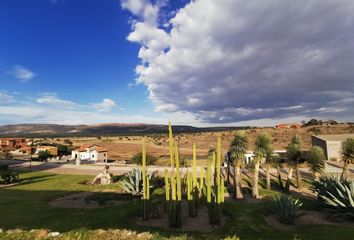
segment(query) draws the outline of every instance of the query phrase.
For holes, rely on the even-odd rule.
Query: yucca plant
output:
[[[124,175],[122,179],[118,182],[118,185],[125,191],[132,194],[133,195],[142,195],[142,173],[141,169],[134,169]]]
[[[313,189],[318,195],[318,199],[326,205],[330,211],[334,212],[334,217],[341,217],[339,216],[348,217],[354,219],[354,182],[351,180],[345,179],[335,176],[323,176],[317,181],[313,181]]]
[[[287,196],[283,195],[279,197],[275,196],[272,203],[272,209],[274,213],[275,214],[279,217],[280,221],[285,224],[293,224],[295,223],[295,219],[299,216],[299,209],[302,205],[302,204],[298,199],[294,199],[290,196]]]

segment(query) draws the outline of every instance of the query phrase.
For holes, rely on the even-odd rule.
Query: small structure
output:
[[[251,162],[252,161],[253,161],[255,154],[253,151],[247,151],[247,153],[245,155],[246,158],[245,163],[247,164]],[[273,154],[277,154],[281,157],[286,154],[286,150],[275,150],[274,149]]]
[[[19,149],[23,147],[27,147],[27,143],[25,138],[1,138],[0,141],[0,150],[3,151],[13,151]]]
[[[104,171],[97,175],[94,179],[92,183],[92,184],[96,184],[107,185],[112,183],[112,180],[113,174],[109,172],[109,167],[110,166],[106,165]]]
[[[342,142],[349,138],[354,138],[354,134],[333,134],[329,135],[319,135],[315,136],[315,135],[311,136],[312,144],[313,146],[317,146],[322,148],[325,155],[326,160],[330,160],[333,159],[337,160],[341,160],[342,156],[341,150],[342,146]]]
[[[83,145],[77,149],[72,151],[72,159],[79,160],[79,161],[83,160],[97,162],[106,162],[107,164],[108,154],[107,149],[96,144],[85,144],[87,145]],[[81,164],[76,164],[79,165]]]
[[[282,123],[275,126],[276,129],[289,129],[291,128],[298,129],[302,127],[300,124],[294,123]]]

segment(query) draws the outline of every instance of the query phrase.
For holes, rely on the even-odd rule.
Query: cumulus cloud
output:
[[[15,65],[12,70],[11,73],[14,77],[23,82],[29,81],[29,80],[33,79],[36,75],[36,74],[27,68],[24,67],[20,65]]]
[[[95,103],[91,105],[98,111],[103,112],[107,112],[117,107],[116,103],[112,100],[108,98],[104,98],[101,103]]]
[[[122,7],[130,11],[136,17],[132,24],[132,31],[126,39],[142,44],[138,56],[142,61],[136,68],[137,82],[146,85],[156,109],[161,111],[182,112],[192,113],[199,121],[213,123],[226,123],[260,119],[283,118],[298,116],[338,117],[344,119],[352,118],[354,98],[354,34],[354,2],[350,0],[337,1],[333,0],[288,1],[276,0],[255,1],[241,0],[195,0],[177,10],[175,15],[168,21],[170,27],[164,28],[159,20],[160,5],[144,0],[122,0]]]

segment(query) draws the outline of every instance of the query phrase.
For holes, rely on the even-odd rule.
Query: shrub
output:
[[[17,181],[19,177],[18,173],[14,171],[11,169],[9,169],[8,165],[0,165],[0,175],[2,180],[7,184],[9,184]]]
[[[334,176],[323,176],[317,181],[313,181],[313,189],[318,195],[318,199],[325,204],[325,205],[330,211],[334,213],[334,217],[348,217],[354,219],[354,182],[351,180],[341,178]]]
[[[134,169],[127,173],[126,173],[118,183],[118,184],[122,189],[128,193],[130,193],[133,195],[142,195],[143,191],[142,176],[142,170],[140,169]],[[151,188],[154,186],[150,185],[150,189]]]
[[[40,151],[38,154],[38,160],[43,161],[47,160],[48,158],[52,157],[52,156],[48,150],[44,150],[46,151]]]
[[[142,153],[140,152],[133,156],[133,158],[131,159],[131,163],[132,162],[138,165],[142,165]],[[157,159],[157,158],[148,154],[146,156],[146,162],[147,160],[146,164],[149,165],[154,165],[156,163]]]
[[[274,213],[275,214],[279,217],[280,221],[285,224],[294,224],[295,220],[299,215],[298,211],[302,204],[298,199],[294,199],[289,196],[284,195],[279,197],[275,196],[272,203],[272,209]]]

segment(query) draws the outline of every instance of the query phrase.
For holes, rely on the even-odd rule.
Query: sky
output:
[[[35,123],[73,124],[120,123],[166,123],[170,120],[175,124],[186,124],[198,126],[235,125],[262,125],[267,126],[282,122],[298,122],[312,118],[331,119],[354,122],[354,0],[303,0],[295,1],[271,0],[258,1],[254,0],[120,0],[1,0],[0,5],[0,124]]]

